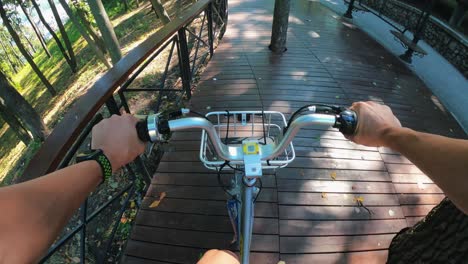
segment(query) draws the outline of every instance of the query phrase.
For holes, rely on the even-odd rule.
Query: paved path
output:
[[[295,1],[291,12],[287,52],[283,55],[272,55],[267,48],[271,32],[273,1],[249,1],[231,0],[228,30],[225,37],[203,75],[202,80],[191,102],[191,107],[200,111],[234,109],[255,109],[276,110],[289,114],[299,107],[312,102],[348,105],[357,100],[371,100],[390,105],[404,125],[415,129],[457,137],[467,137],[461,129],[419,79],[406,69],[405,65],[361,31],[342,21],[339,16],[317,2]],[[391,238],[401,229],[415,223],[443,198],[442,191],[404,157],[387,149],[363,147],[349,142],[337,131],[310,128],[301,131],[295,141],[297,159],[289,166],[263,178],[263,190],[257,202],[252,250],[252,263],[276,263],[281,259],[289,263],[384,263]],[[224,192],[217,185],[216,174],[204,168],[198,160],[199,132],[183,132],[174,134],[173,139],[164,156],[138,216],[125,252],[125,263],[193,263],[209,248],[228,248],[232,233],[226,210]],[[373,212],[370,216],[367,211],[356,206],[355,197],[363,197],[363,203]],[[159,198],[163,191],[166,195],[157,208],[149,208],[150,204]]]

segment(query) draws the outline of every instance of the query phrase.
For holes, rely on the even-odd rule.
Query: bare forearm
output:
[[[0,189],[0,207],[8,213],[8,217],[1,217],[0,222],[0,228],[2,235],[0,239],[0,260],[10,260],[9,263],[23,263],[36,261],[48,248],[89,193],[95,189],[102,179],[100,167],[95,161],[87,161],[52,173],[34,180]],[[20,252],[29,252],[24,255]]]
[[[441,136],[417,132],[407,128],[392,128],[385,134],[385,141],[387,146],[399,152],[405,156],[436,183],[455,204],[461,210],[468,214],[468,192],[466,183],[468,180],[468,172],[467,168],[468,160],[468,140],[453,139]]]

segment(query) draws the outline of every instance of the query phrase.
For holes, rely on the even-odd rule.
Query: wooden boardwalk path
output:
[[[366,35],[317,2],[296,0],[291,11],[287,50],[284,55],[272,55],[267,48],[270,40],[273,0],[253,1],[229,0],[230,7],[228,31],[203,75],[191,102],[191,107],[201,112],[230,109],[243,110],[275,110],[289,114],[299,107],[312,102],[345,105],[361,100],[371,100],[389,105],[404,125],[419,130],[456,137],[466,138],[465,134],[420,80],[407,69],[405,65]],[[388,246],[395,233],[419,220],[444,197],[442,191],[428,178],[405,158],[388,149],[358,146],[348,141],[336,130],[303,129],[294,141],[297,157],[289,166],[263,178],[263,190],[257,202],[252,249],[252,263],[277,263],[280,259],[288,263],[385,263]],[[229,248],[232,231],[225,207],[225,195],[217,183],[215,173],[204,168],[198,159],[200,132],[181,132],[175,134],[153,179],[153,183],[139,212],[125,251],[124,263],[195,263],[203,252],[212,248]],[[362,197],[364,205],[372,211],[372,215],[356,205],[355,197]],[[157,208],[149,208],[150,204],[159,198],[163,191],[166,195]]]

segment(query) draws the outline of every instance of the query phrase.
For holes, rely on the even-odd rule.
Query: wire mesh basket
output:
[[[242,142],[246,140],[251,141],[258,141],[261,150],[272,149],[278,145],[282,137],[283,131],[287,124],[285,116],[282,113],[274,111],[219,111],[206,114],[206,116],[214,125],[218,136],[225,145],[236,147],[242,153]],[[212,143],[204,130],[201,137],[200,159],[208,169],[218,170],[225,162],[225,160],[220,159],[216,153]],[[270,160],[262,160],[262,169],[271,169],[284,167],[295,159],[295,154],[293,144],[289,143],[285,150],[278,156]],[[230,161],[228,165],[240,167],[243,167],[243,160]],[[229,166],[223,166],[223,169],[229,169]]]

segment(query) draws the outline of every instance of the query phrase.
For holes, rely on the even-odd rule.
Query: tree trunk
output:
[[[30,15],[25,6],[19,0],[18,3],[20,6],[23,12],[30,24],[38,39],[43,49],[49,58],[52,56],[45,42],[45,40],[40,31],[30,16]]]
[[[171,20],[168,14],[160,0],[150,0],[151,3],[154,10],[156,14],[161,20],[164,23],[162,24],[166,24],[170,22]]]
[[[388,263],[465,263],[468,259],[468,216],[461,211],[449,200],[446,198],[437,206],[422,220],[413,227],[401,230],[394,238],[389,248]]]
[[[51,10],[56,21],[60,32],[64,41],[66,48],[67,48],[72,68],[77,69],[77,64],[75,54],[67,33],[61,19],[54,2],[53,0],[48,0],[48,2],[51,8]]]
[[[6,109],[16,117],[23,125],[26,128],[30,131],[34,138],[39,140],[44,141],[48,133],[48,131],[39,115],[37,113],[32,107],[21,95],[10,83],[4,74],[0,71],[0,97],[2,105]]]
[[[110,64],[101,50],[98,46],[91,38],[86,30],[82,25],[79,20],[74,14],[70,7],[68,5],[65,0],[59,0],[60,3],[72,22],[77,29],[83,37],[87,42],[90,47],[91,47],[98,58],[99,59],[104,63],[107,68],[111,68]]]
[[[37,3],[36,0],[31,0],[31,2],[37,13],[41,21],[51,35],[52,37],[55,41],[60,51],[67,62],[71,69],[74,73],[77,71],[76,66],[74,67],[67,53],[60,40],[54,31],[45,19],[40,8]]]
[[[20,37],[20,41],[24,44],[23,38],[24,39],[26,39],[26,44],[29,41],[26,36],[23,32],[22,27],[19,23],[20,21],[15,19],[15,20],[10,21],[14,30],[16,31],[18,36]],[[34,51],[32,54],[29,49],[26,48],[26,46],[24,46],[30,56],[33,57]]]
[[[89,34],[93,38],[95,42],[98,46],[101,49],[102,53],[107,53],[107,50],[103,40],[101,36],[96,32],[91,24],[86,17],[86,15],[83,10],[81,10],[76,2],[72,1],[72,2],[75,6],[76,14]]]
[[[9,126],[12,130],[22,142],[26,145],[30,144],[31,138],[31,137],[28,132],[16,118],[0,103],[0,116]]]
[[[3,41],[4,40],[0,39],[0,44],[5,53],[5,57],[6,57],[11,67],[11,68],[16,75],[18,72],[18,66],[12,59],[10,55],[10,53]]]
[[[271,41],[269,49],[276,53],[282,53],[287,50],[286,45],[287,36],[288,24],[290,5],[290,0],[275,0],[274,15],[273,20]]]
[[[122,3],[123,1],[125,11],[128,11],[129,9],[129,5],[128,0],[122,0]]]
[[[24,32],[22,32],[23,34],[22,35],[28,44],[32,51],[32,54],[35,54],[37,51],[33,44],[32,43],[29,37],[25,34],[24,33]]]
[[[24,66],[24,64],[21,59],[19,55],[17,53],[14,46],[13,45],[9,39],[4,32],[2,32],[2,37],[3,35],[4,39],[6,39],[10,47],[10,50],[13,55],[14,56],[16,61],[17,61],[19,65]]]
[[[114,31],[113,27],[103,6],[101,0],[88,0],[89,5],[92,13],[100,30],[105,44],[108,50],[112,61],[114,65],[122,58],[122,54],[120,48],[119,43]]]
[[[0,0],[0,15],[3,21],[3,23],[9,32],[11,36],[15,42],[18,48],[22,54],[26,59],[47,89],[51,95],[55,96],[56,95],[56,91],[37,66],[31,56],[30,57],[27,51],[21,42],[19,37],[18,35],[14,30],[7,16],[5,9],[4,9],[2,0]]]
[[[457,27],[461,26],[462,23],[465,15],[465,13],[467,10],[467,6],[463,5],[465,4],[458,3],[457,4],[450,18],[449,23],[452,26]]]

